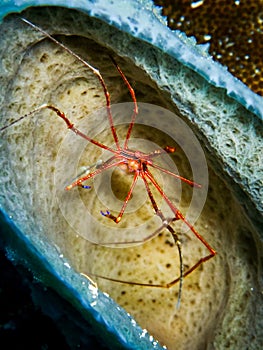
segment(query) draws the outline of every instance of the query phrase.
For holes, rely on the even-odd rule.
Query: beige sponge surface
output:
[[[99,164],[111,155],[97,146],[86,143],[68,129],[63,121],[50,109],[43,109],[8,128],[1,135],[1,194],[3,207],[26,234],[43,241],[47,240],[56,246],[59,252],[79,273],[96,274],[119,280],[150,284],[165,284],[180,276],[180,263],[177,247],[167,229],[144,244],[118,247],[102,246],[92,243],[133,241],[147,238],[159,227],[154,212],[142,181],[138,181],[122,221],[117,225],[101,215],[100,211],[111,210],[117,214],[130,187],[133,176],[126,167],[118,167],[98,175],[87,183],[92,189],[63,190],[81,172],[99,169]],[[156,179],[182,213],[186,216],[194,194],[202,200],[202,208],[193,208],[194,227],[217,252],[216,256],[203,264],[184,279],[180,307],[176,308],[179,289],[178,283],[169,289],[133,285],[92,277],[103,291],[107,293],[129,312],[138,323],[169,349],[232,349],[257,348],[258,340],[252,335],[260,331],[259,310],[255,309],[260,296],[258,256],[255,230],[246,217],[234,194],[214,171],[208,160],[209,184],[205,166],[197,160],[195,167],[204,166],[204,177],[198,180],[206,182],[202,189],[195,189],[172,178],[167,174],[153,170]],[[1,127],[46,103],[55,106],[87,135],[110,147],[115,147],[105,108],[105,95],[96,75],[71,55],[17,18],[9,17],[1,26],[0,44],[2,57],[1,108]],[[145,114],[160,122],[161,127],[141,124],[134,127],[130,146],[149,152],[169,145],[177,148],[176,152],[163,160],[162,166],[172,161],[181,175],[189,179],[193,177],[192,166],[184,151],[185,144],[179,144],[161,129],[172,129],[180,116],[167,91],[161,90],[142,68],[146,60],[139,45],[137,51],[141,56],[141,68],[136,67],[132,60],[120,57],[99,39],[100,29],[106,36],[102,23],[67,10],[54,10],[50,12],[43,9],[27,14],[28,18],[43,27],[45,22],[49,24],[48,29],[51,34],[65,33],[70,35],[56,35],[57,39],[101,71],[107,85],[113,104],[128,102],[127,107],[112,107],[113,119],[118,121],[116,128],[119,138],[123,142],[132,113],[133,104],[130,93],[108,55],[113,55],[133,87],[140,103],[155,104],[169,109],[175,118],[167,127],[159,109],[145,109]],[[230,139],[224,141],[228,118],[238,110],[234,103],[219,105],[215,97],[214,105],[208,102],[205,126],[208,135],[217,135],[222,130],[221,142],[230,143],[238,139],[239,130],[234,127],[229,130]],[[199,239],[179,221],[173,224],[181,243],[185,271],[210,252]],[[188,81],[189,70],[174,66],[174,86],[185,90],[186,99],[194,98],[197,87],[182,86],[182,80]],[[235,143],[237,153],[226,155],[242,170],[242,145]],[[172,215],[164,200],[152,184],[151,191],[166,216]],[[122,44],[128,50],[136,50],[136,44],[130,38]],[[192,102],[198,112],[205,103],[200,99]],[[216,114],[218,107],[226,115],[225,124]],[[198,89],[203,85],[203,97],[207,91],[201,78],[197,78]],[[211,148],[207,147],[207,159],[212,159]],[[207,120],[209,112],[215,116],[211,123]],[[159,59],[158,53],[152,53],[152,61]],[[120,112],[125,111],[123,125]],[[155,65],[163,65],[160,59]],[[116,31],[116,42],[120,40]]]

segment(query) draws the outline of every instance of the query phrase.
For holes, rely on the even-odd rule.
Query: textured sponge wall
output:
[[[256,348],[259,343],[253,335],[260,327],[260,310],[255,310],[258,298],[258,260],[255,240],[256,234],[232,192],[209,165],[209,185],[207,201],[195,227],[219,254],[184,280],[181,307],[177,310],[178,284],[169,290],[136,286],[97,279],[98,285],[128,311],[139,324],[170,349],[202,349],[207,347],[239,349],[251,346]],[[49,240],[77,271],[86,273],[90,272],[117,279],[137,281],[145,283],[166,283],[178,276],[179,262],[176,249],[169,235],[164,233],[143,245],[122,249],[115,249],[93,245],[75,232],[61,212],[57,194],[57,182],[63,187],[67,178],[67,168],[74,160],[75,154],[65,154],[68,160],[61,178],[54,180],[60,146],[68,132],[65,126],[54,113],[44,110],[6,130],[3,137],[1,160],[3,165],[1,173],[1,190],[4,207],[27,235],[35,235],[41,241]],[[223,94],[213,99],[213,89],[209,90],[202,79],[195,76],[188,70],[162,61],[160,52],[151,52],[152,48],[130,40],[124,41],[110,28],[103,29],[102,23],[69,11],[52,9],[52,13],[42,9],[27,13],[26,17],[43,27],[48,22],[50,33],[73,31],[74,35],[68,37],[58,36],[66,44],[100,69],[107,83],[113,102],[130,101],[130,95],[107,55],[112,52],[107,46],[114,35],[116,47],[121,42],[123,50],[134,51],[141,65],[152,67],[151,75],[157,79],[158,73],[162,90],[155,84],[143,70],[138,68],[128,59],[118,57],[118,62],[134,87],[139,101],[158,104],[178,113],[169,95],[170,79],[174,79],[174,96],[182,111],[200,116],[205,104],[205,97],[211,98],[201,123],[201,127],[209,140],[221,132],[224,137],[231,115],[235,114],[238,107]],[[27,26],[16,18],[10,18],[3,24],[1,36],[3,81],[1,85],[2,125],[30,111],[44,103],[52,103],[62,110],[77,124],[87,119],[87,127],[92,130],[98,127],[98,121],[92,112],[105,105],[105,97],[97,78],[71,56]],[[189,266],[208,252],[190,233],[180,236],[185,266]],[[138,127],[140,137],[150,139],[160,145],[169,143],[169,137]],[[179,149],[174,158],[177,166],[185,177],[192,177],[186,158]],[[100,210],[97,192],[90,190],[87,201],[96,212]],[[180,204],[182,211],[186,210],[192,192],[186,188]],[[228,155],[233,162],[240,164],[242,146],[237,146],[237,153]],[[216,157],[210,152],[218,147],[217,157],[221,150],[215,137],[215,145],[206,149],[209,160]],[[71,202],[70,211],[77,223],[83,219]],[[99,156],[95,150],[87,154],[88,164],[96,162]],[[123,188],[114,188],[121,199],[127,188],[121,172]],[[231,131],[233,137],[221,142],[234,142],[239,131],[232,124]],[[98,27],[108,39],[102,44],[96,34]],[[113,144],[109,133],[103,133],[102,137],[105,144]],[[229,117],[224,121],[216,114],[219,110]],[[130,220],[142,220],[142,214],[137,214]],[[191,104],[185,105],[182,96],[188,101],[193,98]],[[204,144],[205,137],[200,133],[200,137]],[[214,158],[213,167],[217,164]]]

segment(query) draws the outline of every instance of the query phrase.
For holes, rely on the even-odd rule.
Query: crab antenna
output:
[[[95,68],[77,54],[60,42],[53,37],[47,32],[41,28],[24,18],[21,18],[21,20],[43,34],[59,46],[64,50],[70,54],[83,64],[85,66],[89,68],[97,77],[104,91],[106,101],[107,113],[110,126],[112,133],[117,149],[120,149],[119,141],[113,121],[111,110],[110,94],[109,93],[105,82],[99,70]]]

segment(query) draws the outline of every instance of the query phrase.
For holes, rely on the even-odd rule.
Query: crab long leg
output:
[[[196,266],[198,266],[202,263],[202,259],[206,259],[204,261],[208,260],[216,254],[216,252],[208,243],[195,229],[186,219],[180,211],[174,205],[161,188],[159,184],[156,181],[151,173],[147,170],[146,172],[145,170],[145,174],[153,184],[162,196],[174,214],[177,219],[181,219],[190,229],[194,234],[206,247],[209,251],[211,253],[207,257],[200,259],[200,263]]]
[[[81,177],[69,185],[64,189],[69,190],[70,190],[74,187],[79,186],[83,187],[82,183],[95,176],[110,168],[124,164],[126,163],[122,160],[120,160],[113,163],[102,166],[98,169],[91,173],[87,174],[82,177]]]
[[[130,188],[122,206],[122,207],[117,217],[116,217],[109,212],[110,211],[102,212],[101,210],[101,214],[106,217],[112,220],[117,223],[119,223],[121,220],[128,203],[128,201],[129,201],[134,188],[136,184],[137,180],[139,176],[139,172],[135,172],[131,187]]]
[[[131,96],[134,104],[134,108],[130,124],[129,125],[129,126],[124,144],[124,149],[127,149],[128,147],[128,141],[129,141],[132,130],[135,123],[136,117],[138,113],[138,107],[136,98],[134,90],[130,84],[128,80],[112,56],[110,56],[113,62],[121,76],[126,85],[127,86]]]
[[[174,230],[169,224],[165,227],[168,229],[172,236],[175,244],[176,244],[178,251],[180,263],[180,270],[179,283],[180,281],[179,288],[177,305],[178,309],[180,304],[181,299],[183,282],[184,271],[182,254],[181,243],[178,236]],[[142,175],[143,181],[144,181],[147,192],[152,204],[154,210],[157,216],[161,218],[162,222],[166,222],[166,220],[162,212],[159,208],[150,189],[149,185],[145,177],[143,171]],[[177,217],[175,217],[174,220],[177,220]],[[169,285],[168,283],[167,286]]]
[[[168,170],[157,165],[158,164],[150,164],[148,165],[159,170],[176,178],[179,179],[184,182],[188,184],[193,187],[199,188],[203,187],[201,185],[185,178]]]

